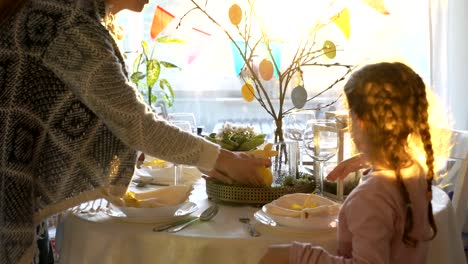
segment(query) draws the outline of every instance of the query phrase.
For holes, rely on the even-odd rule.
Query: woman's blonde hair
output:
[[[104,18],[103,17],[103,22],[105,26],[113,37],[114,37],[115,40],[122,40],[124,37],[123,30],[121,26],[117,25],[116,21],[115,20],[115,15],[112,14],[110,10],[111,10],[110,6],[106,6],[106,14]]]
[[[427,176],[428,218],[433,231],[431,239],[435,237],[437,230],[432,211],[431,198],[431,187],[434,176],[434,155],[428,118],[428,102],[426,96],[426,88],[422,79],[409,67],[401,63],[385,63],[367,65],[352,75],[344,88],[349,109],[361,120],[366,124],[366,139],[371,147],[368,156],[378,162],[384,162],[385,166],[394,170],[399,188],[407,207],[403,238],[404,243],[411,246],[416,246],[418,241],[410,236],[414,223],[412,206],[409,193],[402,178],[401,169],[411,163],[413,159],[408,146],[409,136],[420,139],[426,155]]]

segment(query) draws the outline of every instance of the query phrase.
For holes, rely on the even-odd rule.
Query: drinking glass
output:
[[[174,185],[181,185],[183,182],[183,165],[175,164],[174,165],[174,170],[175,168],[174,177]],[[171,124],[176,126],[182,130],[187,132],[192,133],[192,128],[191,124],[187,121],[170,121]]]
[[[316,192],[323,196],[323,172],[324,164],[337,153],[338,147],[338,131],[336,123],[334,120],[329,120],[315,119],[307,122],[303,137],[303,141],[306,152],[318,165],[318,168],[315,168],[317,182],[318,184],[318,188],[316,188]]]
[[[187,113],[170,113],[168,114],[168,118],[169,122],[173,122],[184,121],[189,122],[189,123],[191,127],[191,132],[195,134],[197,133],[197,128],[196,121],[195,117],[193,113]]]
[[[315,111],[311,110],[299,110],[290,113],[286,116],[284,126],[284,135],[286,139],[298,142],[299,146],[299,171],[304,171],[303,160],[303,156],[305,153],[304,148],[302,143],[304,131],[309,120],[315,120]]]

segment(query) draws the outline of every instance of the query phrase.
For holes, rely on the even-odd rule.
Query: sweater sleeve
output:
[[[334,256],[330,254],[321,248],[312,246],[307,244],[297,243],[293,244],[290,250],[290,263],[304,263],[336,264],[341,263],[352,264],[386,264],[390,263],[390,250],[391,240],[394,233],[394,221],[393,210],[391,210],[384,197],[377,195],[372,196],[361,191],[360,195],[356,195],[348,197],[349,200],[343,208],[349,230],[352,235],[352,258],[346,258]]]
[[[74,94],[106,124],[113,132],[117,136],[130,147],[159,158],[180,164],[194,165],[204,169],[211,169],[215,164],[219,151],[219,147],[199,137],[183,131],[158,118],[143,101],[137,90],[128,83],[121,64],[113,47],[113,41],[106,29],[97,23],[86,22],[78,24],[59,34],[50,45],[42,57],[44,64],[52,70],[66,85],[70,87]]]

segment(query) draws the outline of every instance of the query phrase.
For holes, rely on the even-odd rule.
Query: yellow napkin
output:
[[[118,199],[112,199],[111,202],[118,206],[132,207],[141,208],[152,208],[157,207],[172,206],[180,204],[187,200],[191,192],[192,188],[191,186],[183,185],[173,186],[161,187],[157,189],[149,191],[139,192],[128,191],[124,196]]]
[[[326,217],[330,216],[337,215],[339,211],[340,205],[336,203],[331,200],[324,197],[312,194],[297,193],[285,195],[270,203],[265,205],[265,209],[267,214],[279,216],[293,217],[303,219],[307,219],[311,217]]]

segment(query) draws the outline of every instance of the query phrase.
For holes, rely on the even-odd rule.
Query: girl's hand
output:
[[[366,167],[366,160],[364,156],[365,155],[359,154],[341,162],[327,175],[326,179],[330,181],[334,181],[339,179],[341,180],[345,178],[351,173]]]

